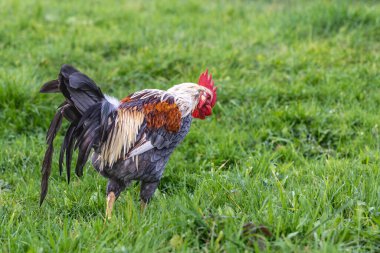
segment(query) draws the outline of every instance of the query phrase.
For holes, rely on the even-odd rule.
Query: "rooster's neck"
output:
[[[175,100],[175,102],[179,108],[181,112],[182,116],[182,118],[187,116],[193,112],[199,101],[199,97],[200,91],[204,89],[203,87],[198,85],[199,84],[191,83],[183,83],[174,86],[167,91],[169,93],[174,96]]]

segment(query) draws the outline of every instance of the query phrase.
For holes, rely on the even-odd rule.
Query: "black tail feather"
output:
[[[62,107],[62,113],[63,115],[68,121],[73,122],[78,122],[80,120],[81,116],[81,115],[78,111],[74,106],[70,104],[67,104]]]
[[[59,85],[59,81],[57,80],[54,80],[50,81],[44,84],[40,90],[41,93],[56,93],[60,92]]]
[[[40,205],[41,206],[47,194],[48,188],[48,181],[51,171],[52,155],[54,150],[53,145],[54,144],[49,144],[48,148],[46,151],[43,163],[42,170],[41,188],[40,201],[39,203]]]
[[[92,139],[86,139],[83,143],[79,149],[78,159],[77,162],[75,172],[77,176],[81,177],[83,174],[83,168],[86,163],[92,147],[94,141],[93,137]],[[92,136],[94,135],[93,133]]]
[[[84,74],[69,65],[63,65],[60,72],[58,79],[60,84],[60,89],[62,93],[70,103],[72,105],[82,114],[83,114],[93,105],[101,101],[105,98],[99,87],[97,87],[94,81]]]
[[[67,130],[65,135],[64,140],[61,147],[59,161],[59,165],[60,175],[62,174],[63,168],[63,161],[65,152],[69,147],[69,142],[72,138],[73,132],[74,132],[76,127],[75,123],[72,123]],[[70,180],[70,176],[68,173],[68,177],[67,181],[69,182]]]
[[[77,69],[70,65],[66,64],[65,64],[61,66],[60,75],[64,76],[63,77],[68,79],[73,73],[80,72]]]
[[[67,130],[61,147],[59,159],[59,169],[62,174],[64,157],[66,156],[66,162],[67,182],[70,183],[71,169],[71,164],[74,146],[78,147],[79,150],[78,159],[75,171],[78,176],[82,176],[83,172],[83,168],[93,147],[99,145],[99,130],[101,123],[102,105],[107,106],[107,111],[111,111],[109,103],[105,98],[102,92],[90,78],[80,72],[70,65],[63,65],[57,80],[53,80],[44,84],[40,91],[43,93],[48,93],[61,92],[66,98],[65,102],[61,104],[51,123],[47,133],[46,140],[48,145],[43,162],[42,171],[40,203],[41,206],[47,194],[48,188],[48,180],[51,173],[52,157],[54,148],[53,143],[55,137],[61,126],[63,116],[71,123]]]
[[[48,188],[48,180],[51,173],[51,169],[53,150],[54,152],[53,143],[54,139],[57,133],[60,128],[62,121],[62,115],[60,111],[58,111],[55,115],[50,125],[46,138],[48,146],[47,150],[46,150],[41,172],[42,174],[41,187],[40,204],[41,206],[46,196]]]
[[[99,143],[99,130],[101,122],[100,120],[102,108],[102,103],[98,103],[93,106],[84,114],[82,118],[78,124],[77,130],[77,140],[75,145],[75,149],[79,149],[79,151],[77,163],[75,173],[80,177],[83,173],[83,168],[87,160],[92,147],[94,143]]]
[[[68,146],[66,150],[66,164],[67,180],[68,184],[70,183],[71,171],[71,164],[73,151],[74,139],[71,134],[71,136],[68,140]]]
[[[47,144],[49,144],[53,143],[53,141],[57,133],[61,126],[62,122],[62,115],[60,111],[58,111],[55,115],[51,123],[46,136],[46,140]]]

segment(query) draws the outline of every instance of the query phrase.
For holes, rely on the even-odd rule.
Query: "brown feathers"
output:
[[[128,96],[124,98],[119,102],[122,103],[126,103],[132,100],[131,97],[132,96]]]
[[[169,105],[169,103],[165,101],[154,104],[144,104],[144,112],[146,116],[147,123],[147,127],[159,129],[157,128],[165,127],[166,130],[170,132],[176,132],[179,130],[181,122],[181,114],[179,110],[177,105],[173,103]]]

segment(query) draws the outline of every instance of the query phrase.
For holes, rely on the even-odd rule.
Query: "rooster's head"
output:
[[[197,105],[194,109],[192,113],[193,118],[205,119],[206,116],[210,116],[212,113],[212,109],[215,105],[217,97],[217,93],[216,92],[217,88],[218,87],[214,86],[214,82],[212,79],[212,74],[208,75],[208,70],[205,71],[205,72],[200,75],[198,83],[200,87],[201,86],[205,88],[201,90],[199,94],[199,100]]]
[[[172,94],[176,97],[176,102],[182,112],[183,116],[185,116],[191,113],[194,118],[205,119],[206,116],[210,116],[212,113],[212,109],[215,105],[217,98],[217,92],[216,94],[217,87],[214,86],[214,81],[212,80],[212,76],[208,74],[208,70],[200,75],[199,79],[198,84],[192,83],[184,83],[174,86],[167,91]]]

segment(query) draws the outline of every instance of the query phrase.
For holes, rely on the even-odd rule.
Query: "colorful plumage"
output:
[[[104,95],[96,85],[94,81],[71,66],[63,65],[57,79],[46,83],[41,89],[41,93],[62,93],[66,99],[59,107],[50,125],[47,135],[47,141],[48,147],[43,160],[40,203],[41,205],[46,197],[51,169],[54,139],[61,125],[63,117],[67,119],[70,123],[61,146],[59,161],[60,174],[62,173],[64,159],[66,164],[67,180],[70,181],[72,155],[74,150],[78,148],[78,159],[76,165],[75,172],[78,176],[82,176],[84,166],[93,150],[92,163],[95,169],[103,176],[108,178],[107,193],[107,217],[111,216],[113,203],[124,189],[134,180],[141,181],[141,190],[140,194],[142,205],[147,204],[157,187],[169,158],[173,151],[188,133],[193,118],[203,119],[211,114],[217,98],[214,82],[208,72],[202,73],[197,84],[193,83],[185,83],[174,86],[166,91],[154,89],[147,89],[136,92],[120,100]]]

